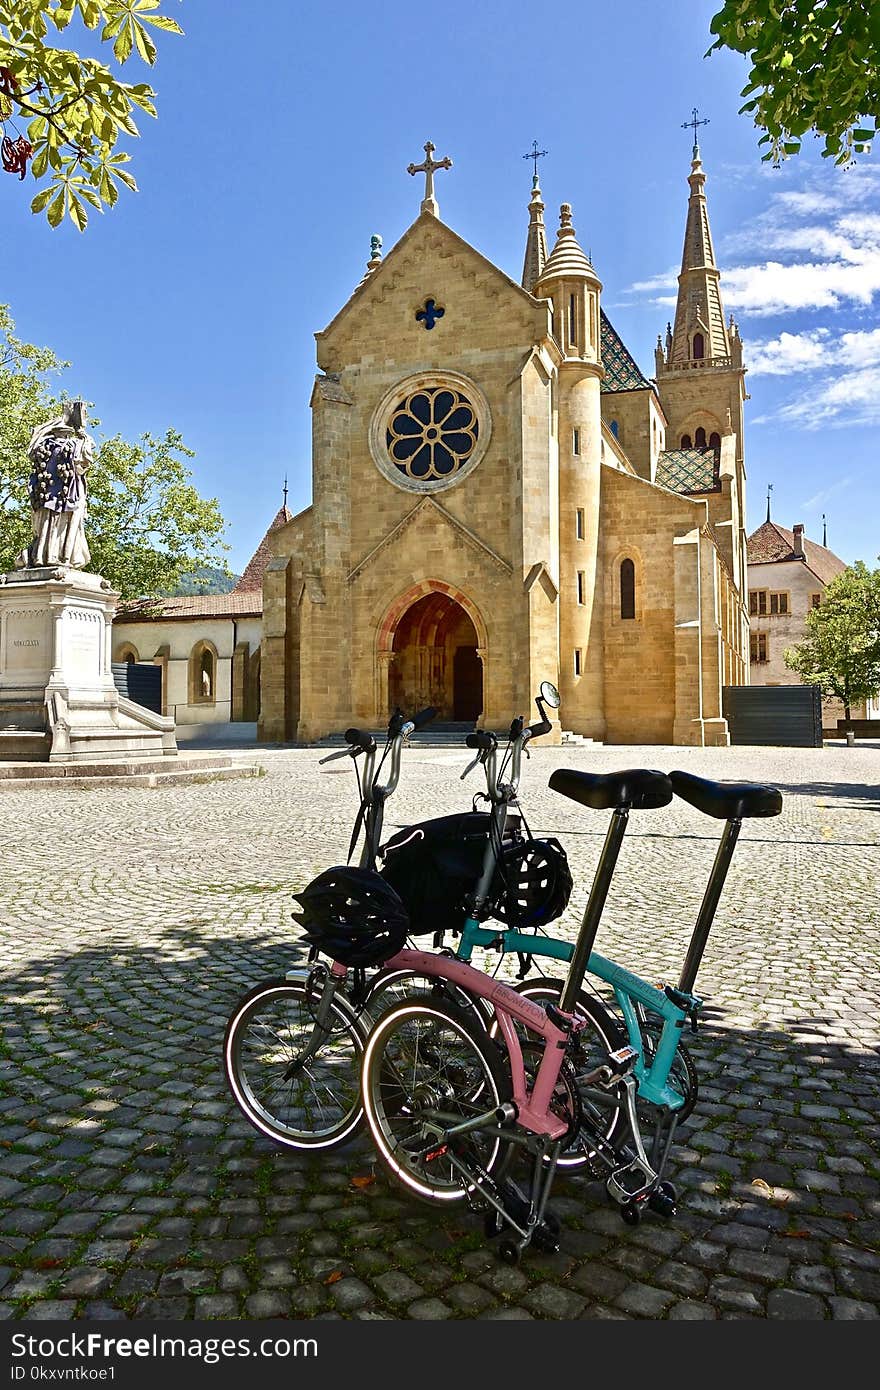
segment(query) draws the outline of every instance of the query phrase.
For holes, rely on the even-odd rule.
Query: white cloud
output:
[[[805,511],[811,511],[825,505],[829,499],[850,487],[855,480],[854,475],[846,475],[828,487],[819,491],[809,498],[801,502],[800,506]]]
[[[825,327],[796,334],[781,332],[776,338],[765,341],[750,341],[745,344],[745,353],[751,374],[781,376],[797,373],[811,373],[816,378],[795,397],[782,405],[774,415],[761,415],[751,423],[758,425],[780,420],[810,430],[825,426],[862,425],[880,425],[880,329],[865,331],[847,331],[834,335]]]
[[[777,338],[763,342],[747,340],[744,347],[750,375],[787,375],[793,372],[810,371],[819,369],[827,364],[827,352],[826,341],[829,335],[829,329],[821,328],[807,332],[795,334],[782,331]]]
[[[858,426],[880,426],[880,364],[821,380],[815,387],[782,406],[776,414],[775,419],[809,430],[827,427]]]

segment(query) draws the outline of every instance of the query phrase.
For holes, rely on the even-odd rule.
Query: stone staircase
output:
[[[589,737],[584,736],[567,730],[562,730],[561,737],[561,742],[563,746],[577,747],[603,747],[602,743]]]
[[[70,763],[0,762],[0,795],[6,791],[66,788],[93,789],[114,786],[156,788],[164,785],[208,782],[238,778],[250,778],[264,775],[265,769],[255,762],[244,761],[238,756],[193,754],[188,756],[173,756],[122,760],[80,761]]]

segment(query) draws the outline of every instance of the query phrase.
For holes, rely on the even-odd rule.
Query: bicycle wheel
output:
[[[441,976],[428,976],[407,968],[379,971],[372,981],[364,1005],[364,1010],[371,1022],[376,1021],[392,1004],[416,995],[430,995],[463,1010],[478,1029],[485,1031],[489,1028],[493,1014],[492,1006],[481,998],[470,994],[454,983]]]
[[[224,1063],[228,1083],[239,1108],[256,1129],[281,1145],[294,1150],[328,1150],[347,1142],[359,1125],[363,1115],[359,1091],[359,1076],[365,1033],[351,1007],[338,992],[330,1002],[327,1026],[320,1030],[315,1015],[321,992],[309,989],[307,980],[272,979],[259,984],[239,1001],[228,1022],[224,1042]]]
[[[625,1045],[627,1040],[620,1028],[597,999],[583,990],[578,994],[577,1013],[587,1021],[581,1034],[575,1074],[581,1115],[579,1128],[560,1156],[558,1166],[570,1173],[592,1168],[601,1144],[614,1146],[622,1140],[626,1131],[626,1116],[621,1106],[618,1087],[607,1090],[595,1084],[587,1084],[583,1078],[605,1061],[608,1053]],[[523,981],[515,986],[516,992],[535,1002],[558,1004],[564,985],[562,980],[541,978]],[[526,1033],[527,1040],[534,1044],[534,1034]],[[560,1104],[565,1104],[565,1094],[560,1091]]]
[[[362,1073],[362,1099],[367,1122],[381,1162],[391,1176],[422,1199],[436,1204],[463,1201],[479,1185],[456,1167],[455,1158],[472,1172],[500,1176],[510,1159],[511,1144],[498,1134],[477,1128],[449,1143],[442,1138],[448,1128],[496,1108],[511,1097],[511,1084],[497,1045],[456,1006],[423,995],[393,1004],[378,1021],[368,1038]]]

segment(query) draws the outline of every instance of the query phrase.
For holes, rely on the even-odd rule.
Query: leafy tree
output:
[[[751,62],[749,80],[741,95],[748,98],[740,112],[752,113],[756,125],[765,132],[758,144],[768,146],[763,158],[777,163],[800,150],[802,137],[811,129],[826,140],[823,155],[842,165],[851,162],[854,154],[869,152],[880,110],[880,0],[726,0],[709,25],[716,39],[709,53],[724,47],[747,56]]]
[[[28,169],[42,186],[30,203],[33,213],[44,212],[51,226],[58,227],[66,213],[81,232],[88,222],[87,204],[100,211],[116,203],[120,185],[136,191],[136,181],[127,167],[131,155],[117,147],[122,135],[139,136],[134,117],[138,110],[155,117],[154,90],[146,83],[124,83],[99,59],[48,43],[50,25],[61,34],[76,18],[79,30],[99,30],[99,43],[112,45],[113,55],[121,66],[135,53],[150,67],[158,55],[150,29],[179,34],[183,32],[174,19],[155,13],[161,0],[0,0],[0,115],[3,169],[24,179]],[[97,47],[85,33],[86,46]]]
[[[807,614],[808,635],[804,642],[785,652],[785,663],[806,682],[820,685],[824,695],[837,698],[843,703],[846,720],[851,718],[851,707],[880,693],[880,570],[871,571],[861,560],[833,579],[827,586],[821,604]]]
[[[185,460],[194,456],[177,432],[169,429],[161,439],[145,433],[136,444],[117,436],[100,441],[88,479],[89,490],[87,536],[92,556],[90,569],[103,575],[126,599],[172,591],[184,577],[206,565],[227,569],[221,553],[229,548],[221,541],[225,525],[216,499],[203,499],[193,485]],[[52,352],[18,340],[8,309],[0,305],[0,572],[12,570],[16,556],[31,539],[31,512],[27,488],[30,466],[26,450],[33,428],[61,411],[61,398],[50,389],[50,376],[66,367]]]

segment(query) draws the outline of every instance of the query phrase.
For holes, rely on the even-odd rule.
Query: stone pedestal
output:
[[[149,711],[118,694],[111,674],[111,625],[118,597],[100,576],[62,566],[17,571],[0,577],[0,760],[70,763],[82,760],[177,756],[174,721]]]

